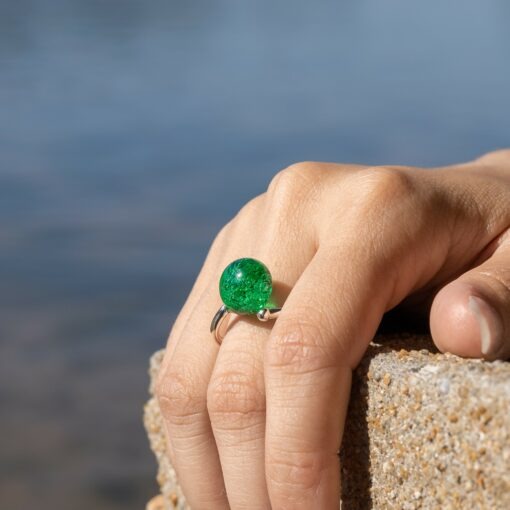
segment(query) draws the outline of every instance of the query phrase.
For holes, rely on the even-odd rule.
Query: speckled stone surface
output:
[[[375,338],[354,374],[346,427],[341,452],[342,509],[454,509],[458,508],[504,510],[510,509],[510,362],[469,360],[438,352],[427,336],[398,335]],[[145,423],[159,466],[158,478],[162,495],[162,510],[188,509],[178,485],[174,471],[165,453],[165,441],[157,402],[152,397],[145,407]],[[151,376],[153,381],[162,358],[162,352],[157,352],[151,360]]]
[[[159,368],[163,358],[164,351],[162,350],[157,352],[151,357],[149,370],[150,378],[150,391],[151,397],[144,407],[144,424],[148,434],[150,446],[156,457],[158,466],[157,475],[157,481],[160,487],[161,493],[161,497],[157,497],[150,501],[146,510],[185,510],[189,508],[178,484],[176,474],[170,462],[166,453],[166,440],[164,432],[162,418],[157,400],[154,396],[154,385]]]

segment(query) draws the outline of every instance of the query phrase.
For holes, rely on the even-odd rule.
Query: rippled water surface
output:
[[[363,0],[349,2],[154,0],[0,0],[0,509],[139,509],[155,491],[155,467],[141,424],[142,405],[146,396],[148,355],[164,344],[167,332],[188,293],[214,235],[245,201],[264,190],[275,171],[298,160],[352,161],[375,164],[439,165],[469,159],[491,149],[510,145],[510,5],[508,1],[423,2]]]

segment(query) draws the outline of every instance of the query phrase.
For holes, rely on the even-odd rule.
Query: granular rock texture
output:
[[[342,451],[342,497],[344,509],[372,508],[433,509],[510,509],[510,363],[501,361],[466,360],[453,355],[438,353],[429,338],[401,337],[373,343],[355,372]]]
[[[342,510],[365,509],[453,509],[457,508],[507,510],[510,506],[510,362],[470,360],[438,352],[427,336],[400,335],[375,338],[353,375],[353,383],[341,455]],[[159,466],[158,478],[162,495],[162,510],[188,509],[165,451],[165,439],[157,403],[153,397],[145,407],[145,423]],[[154,381],[163,353],[157,352],[151,360],[151,376]]]
[[[178,484],[175,471],[170,462],[166,452],[166,440],[163,427],[163,422],[158,403],[154,395],[154,386],[159,368],[163,358],[164,350],[156,352],[151,358],[149,371],[150,377],[150,393],[152,396],[145,406],[144,411],[144,422],[149,438],[150,446],[156,457],[158,465],[157,481],[160,487],[162,498],[157,498],[156,502],[151,501],[148,506],[148,510],[184,510],[189,508]]]

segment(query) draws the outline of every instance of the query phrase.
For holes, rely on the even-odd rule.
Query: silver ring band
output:
[[[210,330],[218,344],[220,346],[226,333],[228,327],[229,315],[236,312],[230,311],[224,303],[216,313],[211,323]],[[275,319],[280,315],[281,308],[263,308],[256,313],[257,318],[262,322],[266,322],[270,320]]]

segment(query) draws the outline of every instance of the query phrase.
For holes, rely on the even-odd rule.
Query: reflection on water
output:
[[[468,159],[488,150],[510,145],[510,65],[509,3],[504,0],[489,2],[467,0],[459,10],[438,0],[419,5],[400,0],[384,4],[375,0],[352,2],[194,1],[0,0],[0,438],[0,508],[139,509],[155,490],[154,466],[141,426],[141,409],[146,393],[147,355],[163,344],[168,329],[187,294],[215,233],[247,199],[261,192],[277,169],[299,159],[433,165]]]

